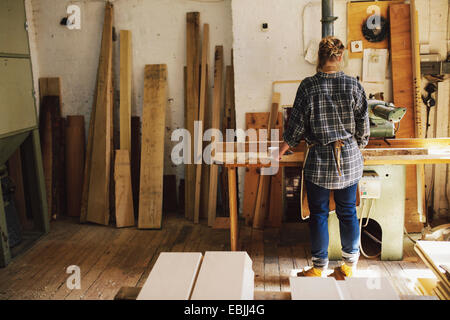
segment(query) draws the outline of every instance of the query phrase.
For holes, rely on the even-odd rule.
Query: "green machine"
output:
[[[373,240],[381,244],[381,251],[378,255],[383,260],[401,260],[403,256],[403,235],[404,229],[405,195],[406,173],[404,165],[379,165],[375,166],[365,166],[363,176],[359,184],[361,203],[357,209],[357,213],[360,224],[361,233],[367,233],[364,227],[368,225],[368,221],[375,221],[381,229],[381,237],[377,239],[371,235]],[[371,138],[394,138],[400,123],[406,112],[406,108],[395,107],[393,104],[378,100],[368,100]],[[329,217],[329,228],[330,238],[328,251],[330,260],[341,260],[341,245],[339,233],[339,220],[333,211]],[[361,253],[366,254],[361,246]]]
[[[7,173],[5,164],[14,152],[20,147],[21,153],[24,184],[26,190],[27,214],[33,217],[34,228],[28,237],[34,239],[50,231],[47,205],[37,118],[28,36],[28,28],[25,11],[25,5],[23,0],[0,0],[0,170]],[[5,212],[5,205],[0,184],[0,267],[6,266],[11,259],[12,254],[10,249]]]
[[[391,138],[395,137],[395,134],[399,127],[398,127],[400,122],[406,113],[406,108],[396,107],[395,108],[394,104],[378,100],[368,100],[368,104],[370,124],[370,134],[371,138]]]

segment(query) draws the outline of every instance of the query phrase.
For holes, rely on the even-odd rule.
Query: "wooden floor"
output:
[[[50,233],[43,237],[24,253],[14,258],[10,265],[0,270],[0,299],[112,299],[122,286],[142,286],[161,251],[200,251],[229,250],[229,230],[217,230],[206,227],[206,220],[196,225],[179,216],[172,215],[164,217],[162,230],[138,230],[134,228],[119,229],[89,224],[81,225],[76,220],[68,219],[52,222]],[[240,238],[242,250],[246,250],[252,258],[255,275],[255,290],[276,291],[289,291],[289,274],[311,264],[306,223],[286,224],[280,229],[254,230],[244,226],[241,220]],[[415,254],[410,241],[406,239],[404,261],[392,262],[374,261],[361,258],[356,276],[373,276],[379,273],[390,278],[398,293],[402,295],[416,295],[413,286],[416,277],[430,277],[431,273]],[[66,268],[71,265],[78,265],[81,271],[81,289],[69,290],[66,285],[67,277]],[[330,270],[335,266],[337,262],[330,262]]]

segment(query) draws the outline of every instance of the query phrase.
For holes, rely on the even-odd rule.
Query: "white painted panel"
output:
[[[400,299],[397,293],[388,278],[383,277],[379,278],[357,278],[353,277],[351,278],[345,278],[346,286],[352,300],[398,300]]]
[[[254,273],[252,269],[252,261],[246,252],[206,252],[203,259],[202,265],[200,269],[191,299],[194,300],[253,300],[254,286]]]
[[[188,300],[202,259],[202,254],[193,252],[162,252],[159,256],[142,289],[139,294],[136,300]]]
[[[343,300],[343,295],[335,279],[331,277],[324,278],[318,277],[290,277],[291,296],[292,300]]]

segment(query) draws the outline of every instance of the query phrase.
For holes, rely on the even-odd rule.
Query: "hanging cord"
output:
[[[381,254],[381,252],[373,256],[368,256],[370,255],[366,254],[363,248],[361,240],[362,232],[362,224],[364,213],[365,204],[366,200],[362,198],[361,209],[361,213],[359,229],[360,233],[359,240],[359,245],[361,253],[367,258],[369,259],[373,259],[378,258]],[[367,227],[369,220],[369,219],[373,206],[374,199],[370,199],[370,205],[366,218],[366,222],[364,227]],[[374,240],[379,243],[381,242],[381,241],[377,239],[372,235],[369,233],[365,231],[366,235],[368,233],[370,238],[375,238]]]

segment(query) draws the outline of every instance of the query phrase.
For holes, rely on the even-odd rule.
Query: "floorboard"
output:
[[[50,233],[42,237],[29,249],[17,257],[5,268],[0,269],[0,299],[55,299],[60,300],[99,299],[112,300],[121,287],[138,287],[142,286],[161,252],[197,252],[229,250],[229,230],[208,228],[206,219],[201,219],[198,225],[177,214],[164,214],[162,230],[139,230],[135,227],[118,229],[113,226],[101,226],[93,224],[79,224],[76,218],[63,218],[52,222]],[[240,220],[240,250],[247,251],[253,262],[253,269],[255,273],[255,291],[289,292],[289,276],[296,271],[312,265],[307,224],[303,223],[286,223],[280,228],[253,229]],[[434,277],[414,252],[412,242],[405,237],[404,246],[404,259],[400,261],[388,261],[370,260],[361,256],[355,276],[384,276],[389,278],[400,295],[417,295],[413,286],[418,277],[427,278]],[[69,275],[65,269],[70,265],[80,266],[81,276],[81,289],[68,290],[66,282]],[[331,260],[327,274],[339,263]]]

